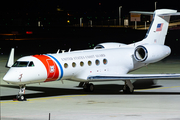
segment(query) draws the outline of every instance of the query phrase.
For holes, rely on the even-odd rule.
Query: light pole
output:
[[[156,11],[157,4],[157,0],[155,3],[155,9]]]
[[[82,16],[80,19],[80,27],[84,27],[82,25]]]
[[[120,6],[119,9],[119,27],[121,24],[121,10],[122,6]]]

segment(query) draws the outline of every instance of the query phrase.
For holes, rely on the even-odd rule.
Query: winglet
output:
[[[12,67],[12,66],[14,63],[14,48],[12,48],[10,53],[9,58],[6,64],[7,69],[8,68]]]

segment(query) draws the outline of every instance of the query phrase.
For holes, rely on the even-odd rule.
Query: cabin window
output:
[[[72,67],[76,67],[76,63],[74,61],[72,64]]]
[[[88,61],[88,65],[91,66],[92,64],[92,62],[90,61]]]
[[[64,68],[68,68],[68,64],[66,62],[64,65]]]
[[[103,64],[106,65],[107,63],[107,59],[103,59]]]
[[[30,61],[16,61],[13,65],[12,67],[27,67],[27,66],[29,62]]]
[[[34,63],[31,61],[28,66],[29,67],[34,67]]]
[[[99,59],[98,61],[97,59],[95,62],[96,65],[99,65],[100,63]]]
[[[84,62],[81,61],[80,64],[81,68],[82,67],[84,66]]]

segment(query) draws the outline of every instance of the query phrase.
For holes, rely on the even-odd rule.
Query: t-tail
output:
[[[176,11],[178,10],[164,9],[160,9],[153,12],[147,12],[131,11],[130,13],[144,14],[149,15],[153,14],[153,18],[150,26],[146,34],[145,38],[141,41],[139,42],[145,44],[147,43],[148,44],[163,44],[164,46],[166,36],[167,34],[170,18],[170,16],[175,15],[180,15],[180,13]]]

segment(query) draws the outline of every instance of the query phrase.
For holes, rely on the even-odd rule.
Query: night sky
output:
[[[159,9],[163,8],[174,9],[180,9],[179,5],[179,1],[175,0],[177,1],[174,0],[174,2],[169,0],[144,0],[129,1],[127,0],[107,0],[109,1],[101,0],[80,0],[51,0],[45,1],[47,0],[17,0],[19,1],[13,0],[15,1],[3,1],[1,5],[0,3],[0,8],[1,12],[47,12],[56,12],[57,10],[57,8],[58,4],[60,8],[66,10],[64,11],[79,12],[83,12],[81,13],[88,12],[86,13],[91,12],[97,11],[98,13],[99,11],[110,12],[115,11],[113,12],[118,12],[118,8],[119,6],[123,6],[122,11],[122,15],[126,14],[130,13],[128,12],[133,10],[150,11],[154,11],[155,7],[154,2],[157,1],[157,8]]]
[[[59,20],[58,17],[61,18],[62,16],[65,20],[65,24],[63,21],[62,23],[65,27],[66,23],[66,19],[70,19],[67,13],[73,14],[70,18],[74,20],[71,24],[78,24],[78,19],[73,18],[83,17],[89,20],[87,17],[91,16],[95,20],[94,24],[100,25],[102,24],[101,19],[105,20],[103,24],[107,25],[107,19],[114,19],[118,18],[118,12],[119,6],[122,6],[121,12],[123,17],[129,16],[129,11],[155,11],[155,1],[157,1],[157,9],[174,9],[180,11],[180,6],[178,0],[160,0],[133,0],[129,1],[125,0],[85,0],[81,1],[77,0],[24,0],[19,0],[9,1],[5,0],[0,5],[0,19],[4,28],[0,29],[2,33],[10,33],[13,31],[17,31],[23,34],[16,37],[21,39],[28,38],[36,38],[40,37],[49,38],[53,35],[56,39],[61,40],[61,44],[56,44],[56,46],[52,43],[45,39],[43,44],[42,41],[36,41],[37,43],[26,41],[11,41],[13,46],[9,46],[9,41],[6,41],[7,44],[1,44],[0,48],[0,52],[9,54],[9,50],[11,47],[18,46],[18,50],[22,52],[28,53],[29,50],[30,54],[34,49],[35,52],[44,53],[44,50],[50,51],[55,51],[60,48],[63,49],[68,48],[72,48],[85,49],[81,47],[87,48],[91,42],[95,44],[102,42],[111,42],[133,43],[134,39],[139,40],[143,39],[146,31],[133,31],[129,29],[127,30],[112,28],[95,28],[91,29],[85,28],[83,30],[79,28],[69,28],[67,27],[65,31],[64,28],[59,29],[61,24],[58,27],[56,23],[47,18],[51,24],[50,25],[44,20],[48,15],[52,18]],[[172,45],[174,46],[172,51],[175,52],[179,51],[179,44],[178,43],[180,38],[178,38],[179,31],[174,31],[169,33],[167,37],[171,40]],[[37,20],[43,21],[45,27],[37,27]],[[25,35],[26,30],[33,30],[33,35]],[[65,11],[62,14],[57,13],[57,7],[58,7]],[[3,36],[2,39],[14,39],[14,36]],[[76,45],[70,43],[75,40],[81,41],[81,44],[77,43]],[[32,26],[27,26],[27,22],[30,17],[30,24]],[[84,19],[84,26],[89,23]],[[96,22],[95,18],[97,17],[100,23]],[[53,47],[54,48],[48,47],[50,42]],[[33,20],[31,18],[35,18],[35,19],[35,23]],[[136,38],[134,38],[134,34],[136,34]],[[19,46],[20,42],[23,46]],[[7,21],[7,26],[5,25]],[[17,21],[20,20],[20,22]]]

